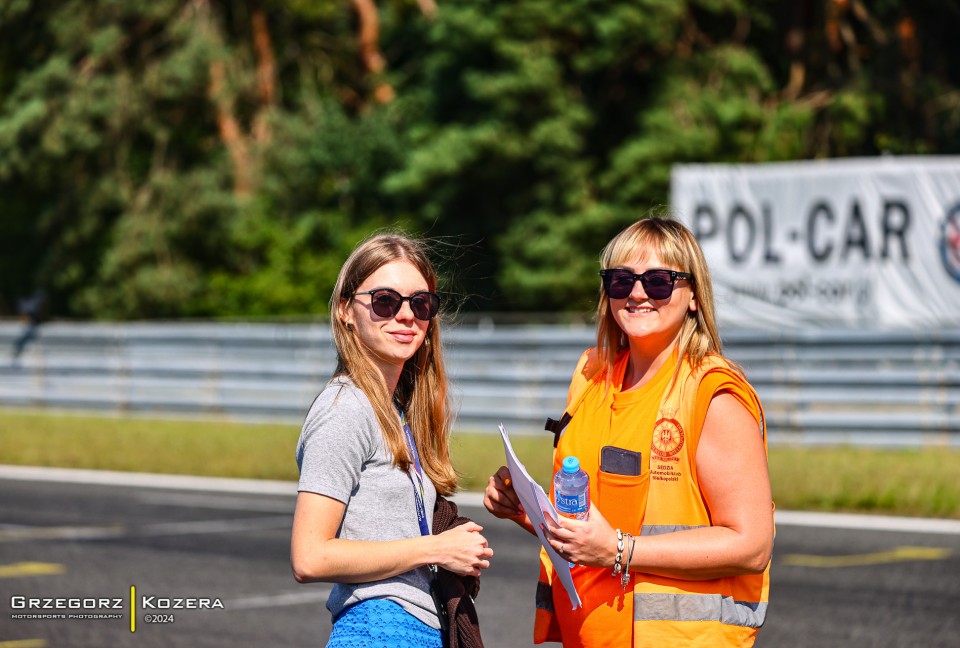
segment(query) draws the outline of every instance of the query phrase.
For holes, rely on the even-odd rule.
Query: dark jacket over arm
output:
[[[438,568],[436,588],[439,599],[446,607],[450,621],[450,631],[449,648],[483,648],[477,613],[473,599],[479,593],[479,577],[460,576],[442,568]],[[433,524],[433,533],[437,534],[470,521],[469,518],[459,516],[456,504],[438,495],[434,511]]]

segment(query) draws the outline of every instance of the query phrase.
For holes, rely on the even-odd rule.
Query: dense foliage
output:
[[[450,286],[471,310],[586,311],[595,298],[599,249],[623,224],[665,205],[671,166],[677,162],[746,162],[882,154],[957,154],[960,148],[960,3],[956,0],[796,0],[646,0],[628,3],[532,0],[380,0],[1,0],[0,5],[0,316],[16,313],[17,299],[42,288],[52,316],[114,318],[322,315],[339,265],[356,242],[379,227],[397,227],[434,239]]]

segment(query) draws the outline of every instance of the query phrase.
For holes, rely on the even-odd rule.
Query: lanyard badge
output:
[[[407,445],[413,459],[413,464],[410,470],[410,476],[413,487],[416,504],[419,527],[422,535],[430,535],[429,527],[427,523],[425,504],[425,495],[423,483],[423,474],[415,442],[410,428],[402,411],[400,413],[402,426],[405,434]]]

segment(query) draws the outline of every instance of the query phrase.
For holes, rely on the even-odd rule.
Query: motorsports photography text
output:
[[[138,593],[136,585],[132,585],[122,595],[72,596],[32,596],[12,594],[5,597],[8,608],[5,615],[15,621],[122,621],[128,623],[130,633],[136,633],[141,624],[172,624],[182,615],[192,615],[202,611],[225,610],[221,597],[174,596]]]

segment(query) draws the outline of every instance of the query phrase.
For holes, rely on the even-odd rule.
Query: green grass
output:
[[[297,479],[294,452],[299,426],[277,424],[254,425],[221,421],[150,420],[137,418],[114,418],[46,413],[18,410],[0,410],[0,464],[9,464],[284,480]],[[775,502],[780,509],[866,512],[915,516],[960,518],[960,452],[941,447],[912,450],[884,450],[853,448],[774,447],[770,450],[770,469]],[[489,475],[504,462],[499,435],[456,431],[451,445],[463,490],[482,490]],[[535,480],[547,485],[551,470],[551,436],[546,433],[536,437],[516,436],[512,440],[516,452]]]
[[[294,454],[299,428],[288,425],[253,425],[216,421],[193,421],[98,417],[81,415],[55,414],[0,410],[0,463],[9,464],[177,474],[292,480],[297,476]]]
[[[884,513],[915,516],[960,518],[960,451],[942,447],[929,447],[921,449],[883,450],[850,447],[834,448],[773,447],[770,452],[770,470],[775,500],[778,507],[785,509]]]
[[[299,425],[251,424],[209,420],[179,420],[105,417],[0,409],[0,464],[29,465],[159,473],[285,480],[297,480],[294,452],[299,432]],[[451,446],[455,464],[461,474],[461,485],[464,490],[481,490],[485,485],[487,477],[503,463],[503,450],[497,434],[455,433]],[[515,451],[535,478],[546,484],[551,470],[551,437],[546,433],[539,437],[519,437],[512,439]]]

